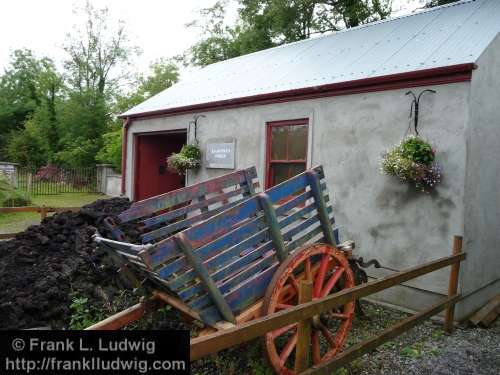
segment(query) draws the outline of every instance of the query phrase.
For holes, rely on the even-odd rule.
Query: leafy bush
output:
[[[54,156],[56,164],[68,168],[77,168],[95,166],[95,157],[100,147],[100,139],[86,139],[82,137],[76,137],[75,139],[69,140],[63,145],[63,149],[55,154]]]
[[[381,162],[381,169],[386,174],[398,177],[401,181],[409,183],[414,183],[417,188],[423,191],[428,191],[441,182],[442,174],[442,169],[438,164],[434,163],[435,157],[435,151],[428,142],[419,137],[410,136],[400,141],[402,142],[384,155]]]
[[[196,145],[187,145],[189,144],[183,146],[180,152],[171,154],[167,159],[168,169],[181,175],[185,174],[186,170],[191,169],[196,169],[200,167],[201,161],[201,152],[200,148]]]
[[[47,144],[44,140],[44,134],[34,121],[31,119],[24,124],[24,128],[20,130],[12,132],[8,137],[8,143],[5,150],[7,156],[10,161],[18,163],[24,166],[33,167],[38,167],[45,164],[47,161]]]
[[[31,204],[31,200],[30,195],[26,193],[18,190],[13,187],[8,179],[2,174],[0,174],[0,207],[18,207],[27,206]]]
[[[111,132],[103,134],[103,146],[96,155],[96,159],[102,163],[108,163],[112,164],[117,171],[121,171],[122,153],[122,129]]]
[[[73,330],[82,330],[98,322],[105,318],[102,312],[92,307],[89,303],[88,298],[84,297],[74,297],[70,306],[71,312],[71,319],[69,327]]]

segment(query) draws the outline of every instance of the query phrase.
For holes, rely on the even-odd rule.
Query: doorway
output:
[[[136,134],[134,138],[135,159],[134,168],[134,200],[138,201],[184,187],[185,183],[184,177],[172,172],[168,171],[166,158],[175,152],[179,152],[187,140],[187,132],[177,132]]]

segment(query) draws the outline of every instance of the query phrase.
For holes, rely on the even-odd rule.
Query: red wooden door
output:
[[[135,167],[134,200],[141,200],[177,189],[184,186],[184,178],[176,173],[169,172],[167,168],[166,158],[174,152],[179,152],[182,147],[186,142],[186,134],[182,133],[154,134],[137,135],[135,138]]]

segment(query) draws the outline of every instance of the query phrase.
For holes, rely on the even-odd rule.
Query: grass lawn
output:
[[[104,199],[108,197],[102,194],[82,193],[62,193],[64,194],[50,195],[37,195],[32,197],[32,205],[35,206],[66,207],[79,207],[93,202],[98,199]],[[40,223],[40,215],[35,212],[22,212],[18,213],[0,213],[0,233],[14,233],[22,231],[31,225],[38,224]]]

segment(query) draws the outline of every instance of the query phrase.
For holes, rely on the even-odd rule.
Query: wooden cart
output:
[[[320,165],[261,193],[250,197],[211,217],[154,244],[141,247],[131,245],[126,249],[112,241],[97,237],[98,242],[117,251],[158,286],[156,293],[167,297],[173,306],[214,329],[221,330],[299,304],[299,282],[309,280],[313,283],[312,298],[316,299],[355,285],[355,278],[349,263],[350,247],[338,246],[339,234],[325,183],[323,170]],[[346,339],[354,317],[355,303],[350,301],[338,309],[313,319],[311,338],[313,363],[317,364],[332,358],[341,348]],[[297,323],[265,334],[265,349],[270,362],[277,373],[293,373],[293,351],[297,343]]]

